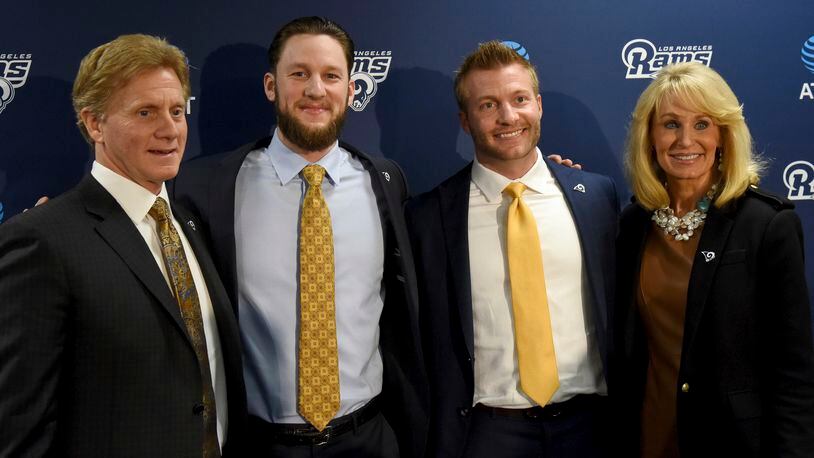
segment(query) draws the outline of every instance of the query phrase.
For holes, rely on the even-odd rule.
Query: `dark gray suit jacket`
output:
[[[177,304],[142,236],[114,198],[90,175],[76,187],[47,204],[17,216],[0,226],[0,394],[0,457],[67,456],[98,457],[200,457],[203,429],[199,407],[202,395],[199,366]],[[226,447],[239,435],[246,413],[238,331],[226,294],[200,236],[187,222],[192,220],[175,204],[172,209],[182,225],[205,277],[218,327],[228,390],[229,429]]]

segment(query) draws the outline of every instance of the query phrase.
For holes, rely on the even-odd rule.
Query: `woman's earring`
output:
[[[723,172],[724,170],[724,166],[722,158],[722,152],[720,148],[716,148],[716,153],[718,164],[717,168],[719,172]]]

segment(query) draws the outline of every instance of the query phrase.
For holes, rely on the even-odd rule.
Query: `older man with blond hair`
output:
[[[176,176],[187,138],[185,107],[190,90],[186,58],[180,50],[161,39],[144,35],[125,35],[94,49],[82,60],[73,88],[73,102],[81,132],[91,146],[95,159],[90,175],[65,194],[0,225],[0,329],[0,456],[164,457],[221,456],[235,440],[246,412],[238,332],[231,306],[193,218],[170,202],[164,182]]]

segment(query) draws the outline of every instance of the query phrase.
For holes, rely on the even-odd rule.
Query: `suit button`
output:
[[[205,406],[203,404],[199,403],[194,405],[192,411],[194,415],[199,416],[203,414],[205,410]]]
[[[470,409],[468,408],[460,408],[459,411],[460,416],[465,417],[469,415]]]
[[[685,393],[688,393],[690,388],[688,383],[683,383],[681,387],[681,391]]]

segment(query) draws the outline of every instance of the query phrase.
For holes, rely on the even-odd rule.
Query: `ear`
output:
[[[89,108],[85,107],[80,112],[79,116],[89,135],[94,142],[99,143],[104,143],[104,136],[101,127],[102,119],[98,116]]]
[[[462,128],[466,133],[471,135],[468,119],[467,115],[465,111],[459,111],[458,116],[459,114],[459,118],[460,124]]]
[[[273,73],[267,72],[264,76],[263,83],[264,87],[264,91],[266,95],[268,100],[275,103],[275,93],[274,89],[275,85],[275,79]]]
[[[347,105],[351,107],[355,94],[355,82],[351,79],[349,79],[348,88],[348,98]]]
[[[541,119],[543,115],[543,109],[541,95],[539,94],[537,94],[536,99],[538,107],[539,113],[539,118],[537,119]]]

